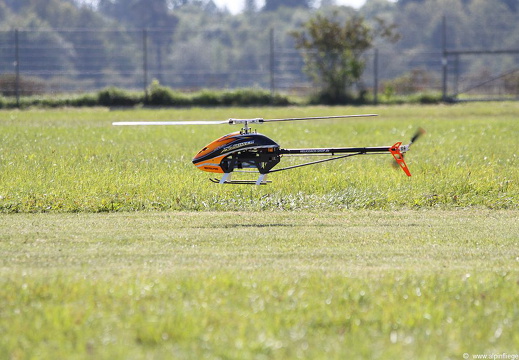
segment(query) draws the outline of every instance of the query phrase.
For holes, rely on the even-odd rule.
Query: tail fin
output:
[[[416,132],[411,139],[409,144],[403,146],[401,142],[399,142],[393,145],[389,150],[393,156],[395,160],[397,165],[405,172],[407,176],[411,176],[411,174],[404,159],[404,155],[410,148],[413,143],[421,136],[426,133],[423,128],[419,128]]]
[[[407,145],[402,146],[402,142],[398,142],[392,146],[389,150],[393,156],[396,162],[400,167],[406,174],[410,178],[411,174],[405,162],[403,154],[407,151],[408,147]]]

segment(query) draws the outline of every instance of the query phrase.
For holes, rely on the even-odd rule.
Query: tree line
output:
[[[391,42],[381,37],[373,39],[373,45],[382,50],[386,56],[403,53],[436,52],[442,49],[442,17],[447,16],[449,37],[445,40],[448,48],[487,49],[519,48],[519,11],[516,0],[397,0],[369,0],[359,9],[335,5],[334,0],[267,0],[261,8],[255,0],[244,0],[244,12],[234,15],[225,9],[218,8],[212,0],[0,0],[0,43],[11,42],[13,28],[45,31],[27,33],[24,40],[38,45],[38,56],[26,56],[33,64],[26,65],[36,66],[40,58],[55,62],[56,66],[80,77],[87,76],[81,69],[88,69],[87,73],[103,75],[113,68],[128,74],[140,70],[141,59],[136,59],[134,46],[140,39],[143,28],[148,30],[148,45],[153,52],[151,62],[158,76],[150,76],[167,83],[167,79],[158,78],[173,63],[176,69],[228,72],[243,68],[258,69],[264,67],[270,29],[276,29],[275,46],[282,48],[296,48],[298,39],[293,34],[305,30],[305,25],[319,17],[328,18],[332,17],[343,23],[353,18],[362,18],[368,27],[375,28],[380,20],[395,26],[393,32],[399,34],[399,41]],[[464,65],[464,71],[477,73],[494,66],[487,58],[481,58]],[[12,64],[0,64],[0,74],[12,72]],[[95,61],[81,54],[91,52],[94,47],[97,54]],[[403,69],[414,69],[411,64],[398,64]],[[0,53],[13,51],[2,47]],[[85,31],[68,31],[73,29],[82,29]]]

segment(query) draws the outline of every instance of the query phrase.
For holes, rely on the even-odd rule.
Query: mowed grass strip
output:
[[[83,109],[79,110],[17,111],[0,111],[0,211],[6,213],[29,212],[99,212],[155,210],[168,211],[231,211],[296,210],[317,209],[329,211],[349,209],[385,210],[407,208],[438,208],[449,209],[471,207],[498,209],[519,209],[518,103],[465,104],[456,106],[330,107],[192,109],[132,110]],[[240,128],[231,126],[113,127],[112,121],[151,120],[220,120],[230,118],[275,118],[351,114],[379,113],[379,117],[287,123],[273,123],[258,125],[258,131],[272,138],[285,148],[361,146],[387,146],[399,141],[407,142],[419,127],[426,128],[427,134],[416,143],[405,158],[414,177],[408,178],[401,170],[393,168],[391,154],[363,156],[272,174],[269,186],[218,186],[207,180],[215,175],[197,170],[191,163],[192,157],[210,141]],[[292,165],[306,160],[284,157],[280,166]]]
[[[230,359],[263,358],[279,359],[408,358],[461,358],[464,353],[514,353],[519,339],[515,326],[519,313],[517,294],[519,287],[519,215],[518,211],[463,210],[453,211],[417,211],[265,212],[144,212],[97,214],[26,214],[0,215],[0,354],[13,359],[38,358],[225,358]]]

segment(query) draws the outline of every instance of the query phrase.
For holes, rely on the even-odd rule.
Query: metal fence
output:
[[[258,34],[259,38],[242,40],[240,53],[225,44],[224,40],[203,33],[190,35],[195,41],[175,41],[173,34],[162,29],[117,30],[111,29],[70,29],[36,30],[21,29],[0,32],[0,93],[5,96],[91,92],[111,86],[132,90],[145,90],[154,79],[165,86],[184,91],[204,89],[260,88],[282,93],[306,95],[314,91],[314,86],[304,72],[304,62],[300,52],[285,41],[278,41],[273,30]],[[360,90],[367,90],[377,97],[433,91],[456,97],[466,89],[472,94],[498,93],[513,97],[519,96],[519,75],[519,53],[507,53],[497,61],[495,57],[484,65],[485,72],[473,72],[474,64],[482,59],[467,58],[469,54],[443,50],[423,52],[404,51],[391,47],[372,50],[366,54],[366,68],[361,82],[357,85]]]
[[[213,39],[191,43],[174,43],[171,33],[158,29],[153,29],[122,31],[106,29],[94,30],[81,29],[35,30],[20,29],[0,32],[0,76],[2,80],[2,95],[14,95],[17,87],[22,96],[41,93],[85,92],[94,91],[109,86],[138,90],[144,89],[155,79],[165,86],[186,91],[208,88],[263,88],[276,92],[306,94],[313,91],[313,86],[303,69],[304,63],[300,50],[276,43],[273,30],[263,40],[263,46],[254,48],[246,42],[240,46],[252,50],[235,56],[232,49],[223,47]],[[441,54],[425,53],[411,56],[393,51],[380,50],[366,53],[367,65],[363,80],[359,86],[371,89],[376,85],[383,86],[383,81],[397,77],[410,70],[409,66],[426,69],[428,73],[440,72]],[[440,87],[431,81],[427,84],[416,86]]]
[[[444,51],[446,79],[446,89],[444,91],[444,97],[448,97],[455,100],[519,100],[519,50],[509,49],[501,50],[448,50]],[[489,64],[486,66],[480,66],[479,70],[473,71],[469,69],[475,63]],[[502,64],[496,68],[495,64]]]

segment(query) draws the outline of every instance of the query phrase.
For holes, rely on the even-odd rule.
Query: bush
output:
[[[404,74],[399,77],[383,82],[384,89],[391,89],[392,94],[397,95],[410,95],[426,91],[430,89],[437,88],[440,86],[440,80],[435,74],[431,73],[424,69],[414,69],[409,72]]]
[[[442,96],[442,94],[422,94],[420,95],[419,96],[419,102],[422,104],[438,104],[442,102],[443,101]]]
[[[287,106],[292,104],[289,99],[285,96],[279,95],[280,94],[275,94],[272,98],[272,105],[277,106]]]
[[[146,102],[147,105],[158,106],[187,106],[191,105],[191,101],[188,97],[181,93],[175,92],[169,88],[162,86],[155,80],[149,88],[149,93],[148,98]]]
[[[78,107],[91,107],[96,106],[99,104],[98,99],[98,95],[92,94],[84,94],[75,98],[71,98],[66,100],[66,104],[67,106]]]
[[[98,105],[111,107],[118,106],[134,106],[143,102],[142,96],[137,95],[133,93],[113,87],[110,87],[99,92],[97,97]]]
[[[365,104],[367,100],[365,99],[366,93],[361,92],[357,98],[349,94],[343,94],[338,97],[334,94],[329,94],[331,93],[325,91],[321,91],[315,95],[310,98],[310,104],[315,105],[360,105]]]
[[[43,80],[39,78],[35,77],[20,76],[18,81],[19,89],[19,94],[25,96],[39,95],[45,93],[45,84]],[[1,95],[6,96],[16,96],[16,74],[2,74],[0,77],[0,91]]]
[[[519,73],[517,73],[517,69],[514,73],[509,74],[503,78],[504,83],[505,93],[510,94],[519,94]]]
[[[221,101],[223,105],[232,106],[264,106],[273,104],[272,97],[269,91],[261,90],[245,89],[241,89],[223,93]]]
[[[222,101],[221,95],[214,91],[204,90],[199,93],[195,95],[192,99],[193,104],[199,106],[216,106],[221,105]]]

